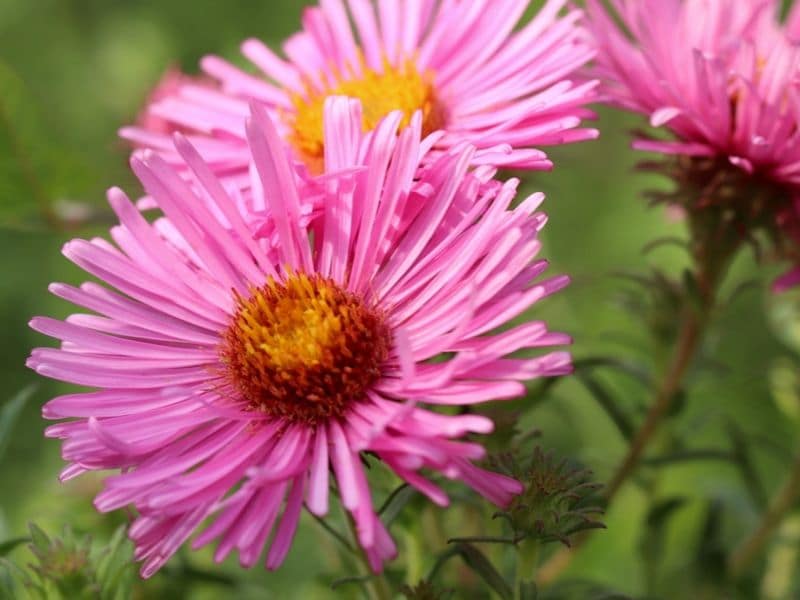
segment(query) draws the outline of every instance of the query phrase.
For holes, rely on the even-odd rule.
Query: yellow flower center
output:
[[[271,279],[263,286],[252,290],[249,298],[237,297],[237,306],[232,323],[223,336],[221,357],[226,369],[226,379],[242,397],[250,409],[293,422],[312,424],[343,415],[351,404],[362,399],[367,389],[379,376],[390,351],[391,336],[383,313],[329,279],[299,273],[290,275],[281,283]]]
[[[433,84],[433,74],[428,71],[420,73],[414,61],[408,60],[395,67],[385,60],[381,71],[369,68],[362,58],[360,71],[345,73],[336,72],[333,78],[324,78],[322,88],[307,84],[304,92],[292,95],[293,110],[285,117],[291,129],[289,140],[312,171],[318,173],[322,171],[324,153],[323,110],[326,97],[340,95],[359,99],[362,103],[363,117],[362,127],[365,132],[373,130],[390,112],[398,110],[403,112],[401,127],[406,127],[415,111],[422,111],[424,136],[444,127],[445,111],[437,100]]]

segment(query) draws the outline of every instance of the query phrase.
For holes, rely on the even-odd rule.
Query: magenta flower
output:
[[[595,82],[578,81],[575,74],[594,54],[579,23],[582,12],[574,9],[560,15],[568,0],[548,0],[536,16],[519,30],[514,31],[531,0],[510,0],[494,11],[489,0],[462,2],[443,0],[373,2],[358,0],[325,0],[304,12],[303,29],[284,42],[284,60],[255,38],[243,42],[242,52],[261,72],[251,75],[212,55],[202,59],[202,70],[220,84],[217,90],[188,84],[150,106],[149,113],[184,130],[217,174],[240,186],[246,179],[249,157],[243,124],[250,101],[258,101],[273,117],[280,134],[293,147],[295,156],[315,173],[321,172],[324,154],[323,107],[327,96],[342,95],[358,98],[363,104],[362,127],[371,131],[390,111],[399,110],[404,114],[400,126],[407,126],[415,110],[423,113],[422,130],[425,135],[441,130],[429,159],[465,140],[486,152],[477,154],[475,162],[527,169],[548,169],[553,165],[539,147],[595,138],[596,130],[578,128],[582,119],[593,116],[584,106],[594,100]],[[141,127],[124,128],[120,134],[140,146],[159,150],[167,160],[180,165],[181,157],[174,151],[169,137]]]
[[[599,0],[588,0],[589,20],[598,48],[596,73],[605,81],[605,93],[617,106],[649,116],[651,126],[665,128],[673,136],[667,139],[639,139],[634,146],[639,149],[681,156],[717,158],[734,167],[751,181],[779,187],[778,195],[769,191],[770,200],[758,205],[754,196],[741,212],[753,223],[775,225],[795,248],[800,240],[800,197],[797,192],[800,181],[800,101],[798,93],[800,50],[795,43],[800,32],[800,11],[796,7],[783,28],[778,21],[781,2],[774,0],[615,0],[611,1],[627,32],[618,26]],[[779,288],[800,279],[799,271],[777,284]]]
[[[37,316],[30,326],[61,341],[61,348],[36,348],[27,363],[41,375],[99,389],[54,398],[43,408],[46,419],[70,419],[47,429],[47,436],[63,439],[64,480],[91,470],[118,469],[94,502],[101,512],[133,505],[137,515],[129,530],[144,577],[153,574],[205,522],[208,526],[192,541],[195,549],[218,539],[216,561],[238,549],[242,566],[253,566],[267,546],[266,567],[278,568],[289,550],[303,504],[316,516],[328,513],[330,472],[374,570],[396,554],[394,543],[375,511],[360,453],[368,451],[438,505],[447,505],[447,495],[422,472],[462,480],[497,505],[505,506],[522,487],[517,481],[474,465],[485,453],[480,444],[457,439],[468,433],[489,433],[493,422],[477,414],[450,415],[434,409],[518,396],[525,391],[521,380],[570,372],[570,354],[555,350],[536,357],[507,357],[515,351],[570,343],[566,335],[549,332],[543,322],[528,322],[495,334],[497,328],[568,282],[564,276],[533,283],[546,267],[546,260],[531,261],[541,247],[537,235],[547,219],[535,210],[543,196],[537,193],[510,209],[518,181],[496,182],[491,168],[468,169],[475,149],[467,144],[453,147],[419,170],[432,141],[421,137],[423,115],[417,112],[398,136],[403,114],[393,111],[371,134],[362,135],[360,104],[354,100],[334,97],[325,103],[325,162],[334,173],[309,182],[296,178],[274,125],[263,108],[255,104],[246,128],[253,165],[253,193],[271,207],[279,243],[271,260],[266,239],[242,218],[236,204],[187,140],[178,134],[174,146],[195,177],[193,188],[155,153],[132,159],[135,172],[168,220],[149,224],[119,188],[109,191],[109,202],[121,221],[111,232],[116,246],[102,239],[70,241],[63,254],[108,286],[52,284],[51,292],[97,314],[76,314],[63,321]],[[307,222],[299,213],[304,197],[323,193],[323,213]],[[211,207],[228,220],[226,228]]]

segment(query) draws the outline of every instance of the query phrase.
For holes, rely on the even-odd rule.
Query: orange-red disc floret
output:
[[[251,409],[292,422],[315,424],[328,419],[342,417],[352,404],[365,398],[366,391],[380,376],[391,349],[391,335],[383,313],[364,299],[343,289],[333,281],[320,276],[298,273],[289,275],[281,283],[271,278],[264,286],[252,290],[248,299],[237,295],[237,306],[231,325],[224,334],[221,353],[227,379]]]

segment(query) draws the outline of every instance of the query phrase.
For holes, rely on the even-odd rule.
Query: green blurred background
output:
[[[0,0],[0,207],[4,226],[0,231],[0,308],[3,336],[0,346],[0,405],[34,381],[39,384],[8,436],[8,447],[0,459],[0,540],[23,535],[30,520],[53,532],[67,522],[102,539],[123,518],[95,516],[90,500],[99,483],[90,477],[61,486],[56,477],[62,465],[57,442],[42,438],[41,404],[67,387],[39,379],[23,365],[31,347],[51,343],[26,327],[32,315],[67,316],[71,308],[46,293],[50,281],[81,282],[83,276],[60,255],[60,246],[73,236],[101,235],[105,227],[104,189],[119,184],[134,195],[140,190],[126,167],[127,149],[116,137],[116,128],[134,120],[149,90],[171,64],[193,73],[202,54],[217,53],[236,60],[239,41],[253,35],[275,45],[297,27],[303,3],[297,0],[193,0]],[[628,484],[605,519],[609,530],[598,532],[570,567],[569,576],[599,582],[634,597],[683,598],[719,597],[705,582],[708,556],[734,545],[755,522],[759,495],[775,490],[793,450],[797,428],[795,410],[798,339],[792,298],[773,299],[766,290],[778,268],[758,266],[748,251],[736,263],[728,288],[750,279],[757,282],[722,310],[707,346],[713,355],[693,373],[684,409],[672,419],[653,456],[683,443],[695,448],[731,448],[731,430],[740,431],[751,468],[749,488],[740,468],[724,462],[692,462],[648,471],[641,485]],[[670,222],[662,209],[649,209],[640,195],[644,188],[663,187],[664,182],[633,172],[638,156],[628,149],[628,130],[640,122],[605,109],[600,111],[601,140],[553,150],[556,172],[528,177],[524,189],[546,191],[549,218],[543,254],[552,260],[552,273],[569,272],[574,284],[532,311],[575,337],[575,357],[613,356],[651,366],[659,355],[629,300],[645,294],[617,274],[657,267],[678,274],[686,260],[681,250],[668,245],[646,254],[641,249],[656,237],[684,235],[681,222]],[[589,465],[603,481],[624,452],[624,441],[594,397],[576,380],[570,378],[544,397],[535,397],[524,421],[542,430],[541,444]],[[328,597],[330,579],[344,574],[323,531],[307,517],[284,568],[273,574],[257,568],[245,575],[248,586],[237,597]],[[629,415],[640,415],[649,395],[643,386],[610,369],[596,369],[590,373]],[[769,580],[755,578],[745,597],[795,597],[791,580],[797,554],[785,567],[764,557]],[[202,582],[171,587],[167,577],[158,577],[137,589],[139,597],[214,598],[225,589],[215,582]],[[417,574],[426,572],[431,562],[407,544],[421,522],[440,512],[405,515],[396,533]],[[79,216],[87,210],[97,224],[53,231],[41,217],[50,210]],[[652,508],[670,497],[685,501],[664,523],[652,519]],[[217,569],[204,551],[190,559],[207,570],[239,575],[235,560]],[[445,535],[459,535],[468,526],[459,521],[444,521]],[[24,563],[26,550],[19,548],[9,556]],[[489,597],[476,585],[473,598]],[[453,566],[449,578],[466,577]],[[342,587],[344,597],[356,592]]]

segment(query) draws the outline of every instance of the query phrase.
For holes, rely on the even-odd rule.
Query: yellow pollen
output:
[[[380,376],[382,367],[389,355],[391,336],[382,313],[363,299],[343,289],[330,279],[298,273],[290,274],[283,283],[270,279],[264,286],[251,290],[250,298],[236,297],[237,307],[231,324],[223,337],[221,355],[227,380],[244,399],[249,408],[291,421],[312,424],[343,415],[351,403],[361,400],[369,386]]]
[[[292,97],[293,110],[285,117],[291,129],[290,140],[312,171],[321,173],[324,154],[323,116],[324,103],[327,97],[338,95],[360,99],[362,104],[363,116],[362,128],[365,132],[373,130],[391,111],[399,110],[403,112],[401,128],[407,127],[415,111],[421,110],[423,118],[423,136],[443,127],[445,120],[444,108],[437,100],[433,84],[433,74],[429,71],[420,73],[413,60],[408,60],[395,67],[385,60],[381,72],[367,66],[362,57],[358,73],[350,69],[348,73],[335,72],[332,78],[325,77],[320,88],[307,82],[305,92]]]

